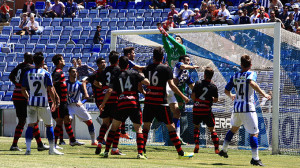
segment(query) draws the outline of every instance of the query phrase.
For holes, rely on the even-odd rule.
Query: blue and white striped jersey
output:
[[[225,87],[226,90],[231,91],[232,88],[234,87],[236,93],[236,97],[234,101],[234,112],[240,113],[241,112],[255,112],[254,97],[254,90],[250,85],[250,80],[256,82],[257,76],[256,72],[248,71],[244,72],[239,72],[230,78],[230,80]]]
[[[53,86],[51,75],[50,73],[43,69],[38,69],[34,68],[26,72],[23,79],[22,86],[22,87],[26,87],[29,91],[29,98],[28,105],[30,106],[34,106],[45,107],[49,106],[48,103],[47,87],[49,86]]]
[[[262,19],[258,17],[258,19],[257,17],[254,23],[267,23],[270,19],[266,17]]]
[[[189,70],[183,70],[179,68],[183,65],[185,64],[183,62],[179,62],[177,63],[176,64],[173,70],[173,78],[174,78],[178,79],[179,83],[178,82],[178,86],[182,86],[185,83],[189,84],[187,85],[194,83],[194,82],[191,78],[189,72]]]
[[[260,0],[261,7],[262,6],[266,7],[264,8],[269,8],[270,4],[270,0]]]
[[[294,16],[294,20],[295,22],[300,21],[300,11],[296,12],[298,13],[294,12],[293,14]]]
[[[67,93],[68,97],[67,102],[69,104],[74,103],[81,102],[82,92],[83,94],[82,83],[78,81],[77,81],[74,83],[73,83],[69,80],[66,81],[67,87]]]

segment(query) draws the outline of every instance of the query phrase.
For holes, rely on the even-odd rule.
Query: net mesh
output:
[[[274,38],[274,29],[253,29],[249,30],[220,31],[210,32],[194,32],[178,33],[184,40],[184,44],[187,50],[187,54],[191,56],[192,63],[200,66],[201,68],[191,73],[192,77],[197,80],[203,78],[204,67],[209,66],[213,68],[215,72],[213,79],[219,90],[219,102],[214,104],[212,109],[215,115],[216,131],[220,139],[220,144],[222,144],[226,134],[230,127],[230,119],[233,108],[233,103],[224,93],[224,89],[227,82],[234,73],[240,71],[240,57],[245,54],[251,55],[252,61],[252,70],[257,72],[257,83],[265,92],[272,93],[273,85],[273,60]],[[295,154],[300,153],[300,110],[299,106],[300,100],[299,94],[300,84],[300,63],[298,58],[300,47],[300,36],[286,31],[282,29],[281,50],[280,95],[280,107],[279,144],[279,148],[282,153]],[[152,59],[152,52],[154,47],[162,46],[162,35],[158,34],[147,34],[143,35],[118,35],[116,45],[119,52],[123,53],[123,48],[131,46],[135,48],[136,55],[135,62],[140,65],[147,65]],[[263,149],[270,149],[272,140],[272,101],[267,101],[258,94],[255,97],[256,110],[258,114],[259,126],[259,146]],[[185,142],[193,144],[192,101],[186,105],[186,110],[181,119],[181,136]],[[164,124],[154,122],[152,126],[153,130],[149,133],[149,144],[164,144],[168,145],[168,134]],[[240,149],[245,149],[250,148],[249,141],[249,135],[242,126],[239,131],[232,140],[231,145]],[[203,125],[201,125],[200,134],[200,144],[204,146],[213,146],[208,129]],[[132,123],[127,119],[128,132],[134,139],[136,134],[132,130]],[[135,143],[135,139],[129,140],[122,139],[120,143],[127,144]],[[187,89],[186,94],[190,95],[191,91]],[[140,99],[143,99],[142,94]]]

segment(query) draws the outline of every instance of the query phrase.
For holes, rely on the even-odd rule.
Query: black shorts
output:
[[[61,118],[65,118],[64,117],[69,115],[69,112],[67,107],[67,103],[65,102],[61,103],[60,103],[59,107],[54,111],[56,112],[52,112],[52,115],[53,119]],[[52,104],[53,103],[49,103],[51,109]]]
[[[100,118],[114,118],[114,114],[116,113],[117,109],[117,104],[106,104],[103,111],[100,111]]]
[[[214,127],[215,125],[215,118],[212,112],[210,114],[204,115],[194,115],[193,113],[193,122],[195,125],[199,125],[202,122],[208,126],[206,127]]]
[[[153,105],[145,104],[143,114],[143,122],[152,122],[154,118],[155,117],[158,121],[163,122],[168,125],[172,124],[173,123],[172,119],[173,117],[169,106]]]
[[[119,110],[115,113],[114,118],[116,120],[120,121],[125,122],[128,117],[130,117],[131,122],[137,124],[142,124],[142,114],[139,108],[135,108],[137,109],[129,109]]]
[[[15,107],[16,111],[16,116],[19,118],[25,118],[26,120],[27,116],[27,107],[28,103],[27,100],[13,100],[13,103]]]

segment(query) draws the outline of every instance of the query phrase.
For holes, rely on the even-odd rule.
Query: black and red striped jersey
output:
[[[60,98],[60,102],[67,102],[67,86],[65,77],[63,72],[62,69],[57,69],[57,68],[53,71],[52,76],[52,77],[55,89],[57,93]]]
[[[138,83],[144,80],[146,78],[142,76],[136,71],[134,70],[125,70],[127,71],[122,70],[118,76],[111,83],[109,87],[114,89],[113,90],[117,92],[118,98],[118,110],[130,109],[135,108],[140,108],[139,106],[138,99],[139,101],[138,92]]]
[[[15,84],[15,88],[13,93],[12,100],[26,100],[24,96],[22,95],[21,90],[21,86],[23,79],[25,73],[29,70],[33,68],[34,68],[34,66],[25,62],[24,62],[20,64],[15,68],[13,69],[9,76],[9,79]]]
[[[105,68],[105,70],[100,73],[101,74],[96,75],[96,81],[101,82],[102,84],[102,89],[103,89],[101,94],[100,95],[97,99],[102,102],[107,91],[112,80],[113,82],[115,78],[119,73],[120,72],[120,68],[117,66],[109,66]],[[108,101],[106,102],[109,104],[113,103],[114,104],[118,103],[118,97],[115,91],[113,91]]]
[[[193,110],[194,115],[206,115],[210,113],[211,111],[211,107],[213,104],[213,98],[218,98],[218,90],[215,84],[211,83],[212,82],[205,80],[200,81],[196,82],[192,92],[195,93],[195,99],[194,103]]]
[[[97,105],[100,101],[101,102],[99,99],[101,94],[103,90],[104,89],[100,88],[97,87],[93,84],[96,79],[97,75],[99,75],[102,71],[98,69],[99,70],[94,71],[87,79],[88,82],[92,84],[92,88],[93,94]]]
[[[145,76],[150,82],[150,86],[146,86],[148,90],[146,95],[145,96],[145,104],[160,105],[167,105],[166,92],[166,85],[168,81],[169,80],[173,78],[173,76],[171,68],[165,65],[161,64],[157,64],[153,63],[146,67],[143,72]]]

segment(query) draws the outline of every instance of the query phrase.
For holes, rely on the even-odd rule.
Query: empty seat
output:
[[[47,36],[51,35],[54,30],[54,27],[52,26],[46,26],[43,31],[43,35],[49,35]]]
[[[10,22],[10,26],[11,26],[15,27],[13,26],[19,26],[20,24],[21,18],[19,17],[12,17]]]
[[[12,35],[10,38],[10,43],[16,43],[16,44],[20,42],[18,41],[22,38],[21,37],[20,35]]]
[[[60,26],[61,22],[62,22],[62,18],[54,18],[51,24],[51,26]]]
[[[83,27],[75,27],[72,32],[72,35],[81,35],[82,30],[83,32]]]
[[[117,26],[117,22],[115,21],[110,21],[108,24],[109,27],[116,26]]]
[[[86,40],[88,39],[88,35],[85,35],[81,36],[77,43],[78,44],[85,44]]]
[[[46,47],[45,53],[54,53],[56,48],[56,44],[48,44]]]
[[[61,34],[64,35],[69,35],[67,36],[71,35],[72,30],[73,32],[73,27],[69,26],[66,26],[62,32]]]
[[[62,44],[66,44],[69,40],[69,35],[63,35],[62,37],[61,35],[59,42],[57,43]]]
[[[93,46],[93,50],[91,51],[96,52],[100,52],[101,50],[101,44],[96,44]]]
[[[24,35],[24,37],[23,35],[19,41],[21,44],[27,44],[30,38],[28,35]]]
[[[92,49],[91,44],[85,44],[83,49],[82,52],[85,53],[90,53],[91,51],[91,47]]]
[[[125,24],[125,26],[129,27],[130,26],[134,26],[134,21],[127,21]]]
[[[40,44],[48,44],[49,40],[50,40],[50,36],[42,35],[39,41]]]
[[[84,26],[82,27],[86,26],[90,26],[90,25],[92,21],[92,19],[90,18],[84,18],[81,24],[81,26]]]
[[[13,27],[11,26],[4,26],[2,30],[2,34],[5,35],[11,35],[11,34],[13,31]]]
[[[76,44],[73,50],[73,52],[74,54],[79,53],[81,53],[81,51],[83,48],[83,44]]]
[[[62,22],[61,21],[61,26],[70,26],[72,21],[72,18],[64,18]]]
[[[25,48],[25,45],[23,44],[15,44],[14,48],[14,52],[24,52]]]
[[[7,43],[8,43],[9,37],[9,35],[4,35],[0,34],[0,42]]]
[[[39,41],[40,37],[39,35],[32,35],[30,38],[30,43],[37,43]]]
[[[80,38],[80,35],[72,35],[71,40],[72,38],[72,42],[73,41],[77,44]]]
[[[58,44],[56,47],[55,53],[64,53],[65,45],[66,44]]]
[[[46,26],[50,26],[51,22],[52,22],[52,18],[43,18],[43,22],[42,22],[41,26],[45,27]]]
[[[89,18],[95,18],[99,17],[99,10],[95,9],[91,9],[93,10],[90,10],[89,14]]]
[[[87,9],[95,8],[96,6],[96,2],[88,2],[87,5]]]
[[[93,18],[92,21],[91,26],[93,27],[95,27],[101,24],[99,23],[103,20],[100,18]]]
[[[89,14],[89,10],[85,9],[81,9],[83,10],[80,10],[78,17],[81,18],[87,18],[88,14]]]
[[[25,47],[25,52],[29,52],[32,53],[35,47],[35,44],[27,43]]]
[[[5,61],[8,62],[14,62],[15,58],[16,58],[16,54],[14,53],[10,53],[5,57]]]
[[[119,12],[121,13],[118,13],[116,17],[119,18],[124,18],[125,17],[125,13],[123,12]]]
[[[46,48],[46,45],[44,44],[37,44],[34,50],[35,54],[37,52],[44,52]]]
[[[85,35],[90,35],[90,31],[92,30],[92,27],[90,26],[86,27],[85,26],[81,34],[82,36]]]
[[[67,53],[72,53],[72,52],[75,47],[75,45],[73,44],[67,44],[64,52]]]
[[[51,36],[49,43],[53,43],[54,44],[58,43],[58,42],[60,38],[60,36],[58,35],[55,35]]]
[[[35,8],[38,9],[45,9],[45,2],[41,1],[37,1],[35,4]]]
[[[82,21],[82,19],[80,18],[74,18],[72,24],[71,22],[71,26],[76,27],[76,26],[80,26]]]
[[[63,27],[61,26],[58,26],[54,27],[54,32],[53,30],[52,35],[61,35],[62,30],[63,32]]]

